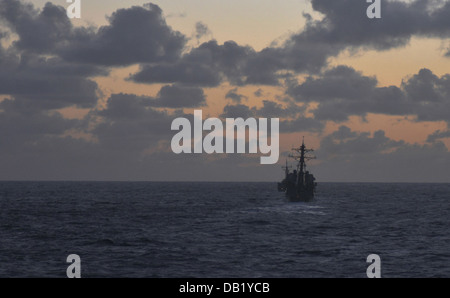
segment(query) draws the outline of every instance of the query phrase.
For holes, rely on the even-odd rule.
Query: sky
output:
[[[282,167],[292,147],[299,147],[304,136],[307,147],[313,148],[316,159],[307,164],[319,182],[450,182],[450,2],[439,0],[381,1],[381,19],[369,19],[365,13],[369,4],[359,0],[240,0],[183,0],[159,1],[81,0],[81,19],[69,19],[66,14],[67,3],[63,0],[44,1],[0,0],[0,180],[191,181],[280,181],[283,177]],[[176,131],[171,130],[171,122],[178,117],[192,118],[193,110],[202,109],[204,117],[233,118],[280,118],[280,157],[277,164],[262,165],[258,154],[175,154],[169,145]]]

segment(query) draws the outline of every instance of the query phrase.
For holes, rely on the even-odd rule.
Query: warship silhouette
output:
[[[283,168],[285,172],[285,177],[282,181],[278,183],[278,191],[285,192],[289,201],[294,202],[304,201],[305,202],[310,201],[314,199],[314,194],[317,184],[315,181],[315,176],[306,170],[306,162],[316,157],[309,154],[314,150],[312,149],[307,149],[304,143],[304,138],[300,147],[292,149],[293,153],[288,156],[297,161],[296,169],[290,172],[291,167],[288,166],[288,163],[286,159],[286,164]]]

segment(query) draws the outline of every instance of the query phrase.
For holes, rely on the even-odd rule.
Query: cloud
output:
[[[450,2],[435,7],[435,1],[419,0],[407,2],[393,1],[384,1],[382,5],[382,20],[369,19],[366,15],[366,10],[369,4],[364,1],[356,0],[345,0],[341,1],[329,0],[311,0],[313,10],[323,15],[321,19],[315,21],[311,15],[303,14],[307,21],[304,28],[297,33],[293,34],[281,45],[268,47],[256,53],[248,58],[245,74],[249,76],[241,82],[247,84],[278,85],[278,79],[283,78],[278,71],[292,71],[296,73],[306,73],[315,74],[327,67],[329,58],[336,56],[345,50],[372,49],[380,51],[406,46],[413,36],[424,37],[434,37],[445,39],[450,38]]]
[[[159,111],[152,108],[148,107],[138,98],[133,99],[129,98],[121,98],[116,96],[109,99],[105,110],[98,111],[96,115],[102,117],[100,122],[90,131],[98,140],[101,147],[107,151],[111,150],[117,154],[125,155],[134,154],[141,155],[144,150],[154,147],[158,141],[170,139],[172,133],[170,129],[172,121],[175,117],[164,111]]]
[[[73,64],[65,62],[58,58],[46,58],[30,54],[23,54],[19,55],[10,51],[0,50],[0,94],[9,94],[17,100],[16,104],[25,104],[42,108],[43,109],[57,109],[72,106],[76,106],[82,108],[88,108],[93,107],[97,104],[99,90],[97,83],[89,79],[89,76],[104,74],[107,72],[95,67]]]
[[[197,40],[201,39],[201,38],[206,36],[211,35],[211,31],[209,29],[207,25],[201,22],[197,22],[195,25],[195,37]]]
[[[243,104],[226,105],[223,110],[223,112],[219,117],[226,118],[236,118],[240,117],[246,119],[251,117],[258,118],[280,118],[280,133],[287,133],[305,131],[312,131],[317,132],[322,130],[324,126],[321,122],[304,115],[305,111],[305,107],[298,106],[292,103],[291,103],[284,107],[280,104],[273,101],[263,100],[263,106],[259,108],[255,107],[250,107]]]
[[[280,123],[280,133],[307,132],[305,131],[314,132],[321,132],[324,127],[324,123],[313,118],[300,115],[295,118],[290,120],[291,119],[281,120]]]
[[[323,138],[320,145],[320,153],[329,158],[333,159],[338,157],[345,159],[350,156],[354,156],[359,154],[368,155],[375,153],[380,153],[394,149],[396,149],[401,146],[406,144],[402,141],[394,141],[386,137],[384,131],[380,130],[374,132],[372,136],[369,132],[355,132],[346,126],[340,126],[338,130]]]
[[[337,99],[341,99],[357,101],[364,97],[375,89],[377,82],[376,78],[367,77],[350,67],[344,66],[341,65],[325,71],[320,77],[307,77],[305,81],[301,85],[291,86],[287,93],[294,96],[299,100],[307,102],[312,101],[320,101],[318,102],[331,101]]]
[[[260,88],[258,88],[254,93],[254,94],[256,97],[260,97],[263,96],[263,90]]]
[[[42,138],[50,136],[62,136],[66,131],[79,128],[82,124],[79,120],[71,119],[66,119],[59,113],[40,110],[36,110],[26,105],[22,106],[17,105],[14,101],[6,99],[0,103],[0,143],[1,151],[13,153],[27,143],[32,144],[39,141]]]
[[[314,10],[323,14],[323,19],[319,21],[313,21],[302,34],[311,36],[313,40],[320,40],[332,44],[342,44],[355,47],[369,47],[378,50],[384,50],[406,45],[412,36],[433,37],[441,37],[448,38],[450,33],[450,24],[449,20],[450,12],[450,3],[446,1],[444,5],[435,6],[435,1],[422,0],[408,1],[382,1],[382,20],[369,19],[366,15],[366,10],[369,4],[365,1],[353,0],[334,1],[330,0],[312,0],[312,6]]]
[[[90,77],[109,74],[107,70],[97,66],[68,62],[53,54],[58,46],[67,42],[67,38],[75,30],[68,19],[64,8],[47,3],[41,11],[35,10],[32,5],[13,0],[5,0],[0,3],[0,16],[3,25],[12,32],[18,35],[18,40],[13,39],[12,45],[7,48],[0,44],[0,94],[6,94],[15,100],[4,104],[48,110],[57,109],[73,106],[81,108],[92,108],[97,104],[99,89],[97,84]]]
[[[167,62],[174,61],[178,59],[187,41],[186,37],[179,32],[172,30],[166,23],[161,10],[157,5],[151,4],[145,4],[143,7],[135,6],[125,9],[119,9],[112,14],[108,19],[109,25],[103,26],[95,31],[84,28],[82,33],[74,34],[72,38],[68,44],[57,50],[60,56],[69,61],[73,61],[108,66],[124,66],[139,63],[146,63]]]
[[[212,87],[217,86],[222,82],[221,74],[208,65],[199,63],[194,63],[182,61],[177,63],[171,64],[143,65],[141,66],[140,71],[130,76],[129,80],[139,83],[146,83],[150,84],[159,83],[176,83],[194,86]]]
[[[351,131],[347,126],[341,126],[338,130],[321,139],[320,148],[315,152],[320,163],[313,166],[314,172],[319,181],[339,181],[343,182],[358,181],[370,182],[375,181],[398,182],[448,182],[450,171],[446,165],[450,160],[450,153],[442,142],[434,142],[430,144],[409,144],[402,141],[396,141],[386,137],[385,132],[381,130],[372,133]]]
[[[210,87],[217,86],[227,78],[232,84],[239,85],[243,84],[244,76],[244,68],[249,55],[254,54],[254,50],[249,47],[240,46],[236,43],[232,41],[225,42],[222,46],[215,41],[209,41],[193,49],[179,60],[172,63],[166,63],[155,65],[146,64],[142,65],[140,71],[130,77],[131,80],[141,83],[180,83],[198,86],[203,86]]]
[[[107,151],[110,149],[117,152],[117,154],[133,154],[139,156],[144,155],[144,151],[157,146],[160,141],[170,141],[175,132],[171,130],[171,124],[174,119],[180,117],[184,117],[193,121],[193,115],[187,115],[182,112],[181,108],[186,107],[199,107],[205,105],[205,98],[202,89],[189,87],[182,87],[175,85],[163,86],[156,97],[140,96],[132,94],[113,94],[108,98],[105,109],[92,111],[89,117],[91,117],[90,122],[98,123],[89,132],[99,141],[99,145]],[[171,108],[175,109],[171,113],[160,108]]]
[[[0,164],[2,169],[0,179],[63,180],[124,180],[161,179],[171,180],[170,171],[162,173],[155,167],[162,167],[166,161],[170,168],[174,159],[176,164],[181,164],[189,156],[177,156],[170,151],[170,139],[176,133],[170,129],[172,121],[177,117],[191,117],[177,110],[173,114],[149,106],[146,99],[135,96],[126,96],[116,95],[109,98],[105,108],[101,110],[91,110],[85,118],[80,120],[63,118],[61,113],[38,110],[31,111],[11,105],[9,100],[1,102],[0,111]],[[89,135],[89,139],[72,137],[73,131]],[[68,131],[72,133],[66,137]]]
[[[438,130],[428,136],[427,138],[427,142],[432,143],[433,143],[441,139],[448,138],[450,138],[450,130],[442,131]]]
[[[319,103],[318,107],[312,111],[316,120],[347,121],[348,117],[354,115],[364,117],[369,113],[392,115],[416,115],[418,121],[450,121],[448,113],[444,112],[450,108],[450,103],[447,99],[450,95],[450,75],[446,74],[441,77],[436,76],[429,69],[422,69],[416,74],[404,80],[400,86],[377,87],[378,82],[376,78],[366,76],[347,66],[338,66],[323,72],[318,76],[310,76],[301,84],[289,81],[286,93],[297,101],[306,103],[315,102]]]
[[[162,87],[155,98],[120,94],[112,95],[108,100],[105,109],[98,110],[97,104],[101,91],[92,77],[106,75],[110,66],[120,66],[132,63],[157,61],[166,63],[172,59],[178,59],[185,42],[185,38],[165,25],[158,7],[151,5],[141,8],[135,7],[116,11],[110,18],[110,24],[99,29],[81,27],[73,28],[63,8],[49,3],[40,11],[34,9],[32,5],[12,0],[5,0],[0,3],[1,24],[9,30],[2,30],[1,38],[5,38],[9,31],[16,33],[18,38],[7,48],[0,44],[0,94],[7,95],[0,99],[0,151],[1,179],[92,179],[138,177],[132,173],[141,169],[140,161],[152,150],[170,139],[173,133],[170,129],[172,120],[183,113],[177,110],[171,113],[156,108],[198,107],[207,104],[203,89],[175,84]],[[84,119],[66,119],[57,109],[73,107],[90,109]],[[121,26],[129,21],[140,27]],[[150,163],[148,169],[143,172],[154,171]]]
[[[223,110],[223,112],[220,116],[223,118],[238,118],[240,117],[246,119],[254,116],[254,111],[251,110],[247,105],[241,104],[236,104],[232,105],[226,105]]]
[[[444,75],[440,78],[432,73],[432,71],[428,69],[421,69],[418,73],[414,75],[405,82],[402,82],[402,89],[404,89],[407,96],[414,102],[419,102],[423,103],[427,102],[432,103],[436,103],[446,101],[450,93],[450,75],[448,74]]]
[[[127,101],[131,102],[140,103],[139,108],[143,107],[170,108],[194,108],[206,106],[206,99],[202,88],[198,88],[175,85],[166,85],[161,88],[156,97],[143,96],[139,96],[132,94],[112,94],[108,100],[108,104],[123,102]],[[120,108],[116,112],[121,113]]]
[[[67,61],[106,66],[124,66],[139,63],[145,63],[164,62],[177,60],[185,46],[187,39],[184,35],[177,31],[172,30],[166,23],[161,10],[158,6],[150,3],[143,6],[135,6],[115,11],[108,19],[110,24],[99,28],[91,27],[74,27],[67,17],[65,8],[48,2],[41,11],[35,10],[32,4],[26,4],[17,0],[2,0],[0,7],[0,15],[12,31],[18,35],[19,40],[13,43],[18,50],[42,54],[56,54]]]
[[[130,80],[140,83],[180,83],[198,86],[211,87],[217,86],[226,81],[236,86],[251,85],[279,85],[279,79],[285,77],[277,72],[280,70],[292,68],[285,66],[293,61],[282,62],[279,57],[284,54],[278,49],[267,48],[259,52],[248,46],[242,46],[233,41],[228,41],[221,45],[214,40],[203,43],[184,55],[179,61],[175,61],[171,63],[151,64],[143,64],[138,72],[130,76]]]
[[[449,20],[450,8],[449,2],[435,7],[434,1],[416,0],[408,3],[396,1],[387,1],[382,5],[383,14],[382,21],[368,19],[366,15],[367,3],[357,0],[312,0],[312,8],[323,15],[323,19],[317,20],[306,14],[307,24],[303,29],[289,38],[279,47],[268,47],[260,51],[228,41],[219,46],[215,40],[206,42],[182,55],[182,51],[186,49],[187,37],[168,26],[159,7],[153,4],[116,10],[109,18],[109,25],[98,28],[88,27],[73,27],[65,15],[64,8],[48,3],[41,12],[37,11],[30,5],[23,4],[16,0],[6,0],[0,12],[20,38],[16,43],[18,48],[43,53],[56,53],[66,60],[106,66],[123,66],[137,63],[141,64],[141,70],[129,78],[133,81],[143,83],[179,83],[208,87],[217,86],[225,80],[236,86],[249,84],[262,85],[279,85],[279,79],[284,77],[280,71],[293,71],[299,73],[319,73],[327,64],[328,58],[337,55],[342,51],[349,48],[372,48],[378,50],[385,50],[406,45],[412,36],[448,38],[450,34]],[[196,34],[198,38],[209,34],[209,28],[199,21],[196,25]]]
[[[225,97],[226,98],[230,99],[234,102],[236,103],[240,103],[242,100],[243,99],[248,99],[248,97],[244,95],[240,94],[237,93],[238,89],[239,88],[233,88],[228,91]]]
[[[439,76],[424,67],[397,86],[380,87],[376,78],[367,76],[348,66],[328,67],[328,59],[346,50],[371,49],[382,51],[407,45],[412,36],[448,38],[450,33],[450,5],[448,1],[432,8],[433,1],[418,0],[407,3],[395,1],[383,1],[382,22],[367,19],[364,12],[369,4],[358,0],[312,0],[312,8],[323,15],[318,21],[307,15],[307,25],[278,46],[273,45],[259,51],[232,41],[221,43],[211,40],[190,48],[186,47],[187,37],[168,26],[159,7],[152,4],[116,10],[109,18],[107,25],[100,27],[73,26],[66,16],[64,7],[48,3],[40,10],[16,0],[1,0],[0,5],[0,40],[0,93],[6,96],[0,100],[0,166],[0,179],[39,179],[188,180],[215,179],[270,180],[279,172],[261,171],[259,160],[246,155],[175,155],[170,151],[171,123],[176,117],[193,118],[181,109],[205,107],[206,103],[205,87],[216,87],[228,82],[232,86],[227,95],[233,102],[224,107],[221,117],[241,118],[280,118],[280,133],[307,131],[323,133],[326,121],[344,121],[353,115],[364,117],[368,113],[391,115],[415,115],[418,121],[449,121],[450,74]],[[449,137],[448,131],[437,131],[429,136],[427,144],[411,144],[391,139],[382,130],[374,133],[353,131],[343,126],[323,139],[317,153],[320,163],[314,171],[320,181],[384,180],[399,181],[438,181],[448,179],[449,152],[440,139]],[[111,68],[139,64],[139,70],[128,79],[137,83],[164,84],[156,96],[116,93],[107,98],[105,109],[97,106],[101,92],[93,77],[107,75]],[[253,94],[261,100],[257,106],[244,105],[238,87],[246,85],[270,85],[285,88],[289,98],[282,102],[264,99],[265,91],[261,88]],[[85,119],[65,119],[58,109],[70,107],[89,109]],[[196,27],[197,38],[209,37],[209,29],[199,22]],[[297,74],[305,74],[306,80],[300,83],[291,80]]]
[[[198,107],[206,105],[204,92],[201,88],[178,86],[180,85],[171,85],[162,87],[158,94],[158,96],[155,100],[155,102],[151,104],[158,107],[178,108],[187,107]]]
[[[21,50],[36,53],[52,53],[58,44],[62,43],[67,40],[67,36],[72,32],[73,28],[71,23],[66,14],[66,10],[61,6],[56,6],[48,1],[40,12],[34,8],[32,4],[24,4],[23,2],[15,0],[3,0],[0,4],[0,19],[7,23],[10,29],[19,36],[19,40],[14,42],[14,46]]]
[[[450,16],[450,3],[435,8],[432,1],[419,0],[408,3],[396,1],[383,2],[382,22],[370,19],[366,15],[367,3],[359,0],[312,0],[312,8],[323,15],[323,19],[317,20],[306,14],[307,24],[301,31],[290,36],[284,43],[277,47],[273,46],[257,51],[249,47],[244,47],[230,41],[218,46],[217,41],[210,41],[202,44],[183,56],[181,60],[163,65],[142,65],[142,70],[130,78],[140,83],[186,83],[201,86],[216,86],[225,80],[234,85],[240,86],[249,84],[260,85],[279,85],[279,80],[283,78],[282,71],[317,74],[328,65],[328,59],[347,49],[371,48],[377,50],[386,50],[406,45],[413,36],[446,38],[450,37],[450,24],[445,16]]]
[[[383,22],[367,18],[366,11],[368,5],[365,1],[353,0],[336,1],[330,0],[312,0],[312,8],[323,15],[323,19],[317,20],[306,14],[307,24],[300,32],[293,34],[280,46],[273,46],[257,51],[247,46],[241,46],[232,41],[227,41],[221,46],[214,40],[204,43],[188,52],[178,61],[155,65],[143,64],[140,71],[129,78],[139,83],[181,83],[208,87],[217,86],[225,80],[234,85],[239,86],[251,84],[256,85],[278,85],[287,72],[317,74],[327,67],[329,58],[335,56],[347,49],[371,48],[377,50],[386,50],[406,45],[413,36],[448,38],[450,34],[450,26],[445,16],[450,14],[450,7],[449,3],[433,8],[432,1],[417,0],[410,3],[391,1],[383,3]],[[200,35],[204,35],[205,27],[199,24]]]

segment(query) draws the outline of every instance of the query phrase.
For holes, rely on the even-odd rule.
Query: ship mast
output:
[[[290,201],[296,202],[299,201],[311,201],[314,197],[314,192],[316,184],[314,175],[307,171],[306,162],[312,159],[315,159],[315,156],[311,155],[312,149],[307,149],[303,138],[302,143],[300,147],[296,148],[292,148],[293,153],[288,156],[294,159],[297,161],[297,168],[290,174],[286,169],[286,173],[288,173],[288,177],[280,183],[278,183],[278,191],[285,191]],[[286,166],[287,169],[287,163]]]
[[[304,138],[303,136],[302,144],[300,148],[300,175],[303,175],[304,171],[305,163],[305,151]]]
[[[288,162],[286,158],[286,165],[281,168],[285,170],[285,177],[288,177],[290,166],[288,166]]]
[[[306,165],[305,161],[308,160],[315,159],[315,156],[311,156],[306,154],[313,151],[313,149],[306,149],[306,147],[304,143],[304,138],[303,136],[302,145],[298,148],[293,148],[292,150],[297,152],[297,154],[293,155],[288,155],[292,158],[299,161],[298,166],[298,183],[303,184],[304,180],[304,173],[306,169]]]

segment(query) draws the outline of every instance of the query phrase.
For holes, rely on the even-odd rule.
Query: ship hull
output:
[[[290,202],[310,202],[314,200],[314,195],[312,194],[307,193],[301,194],[302,193],[292,196],[288,196],[289,203]]]
[[[286,192],[286,184],[284,181],[280,183],[279,182],[277,187],[279,192]]]
[[[314,198],[315,189],[316,183],[305,184],[301,184],[299,185],[293,182],[289,182],[291,183],[287,183],[285,192],[287,197],[289,201],[294,202],[308,202],[313,200]]]
[[[295,187],[290,189],[289,186],[286,191],[286,195],[287,197],[290,202],[309,202],[313,200],[314,198],[314,191],[305,189],[301,190],[295,188]]]
[[[285,191],[287,197],[289,201],[294,202],[308,202],[314,200],[314,193],[316,185],[315,178],[313,174],[306,170],[306,166],[305,161],[315,158],[306,154],[314,150],[306,148],[303,141],[301,147],[292,149],[298,154],[289,156],[299,161],[295,171],[289,172],[289,168],[286,160],[285,173],[285,178],[282,182],[278,183],[278,191]]]

